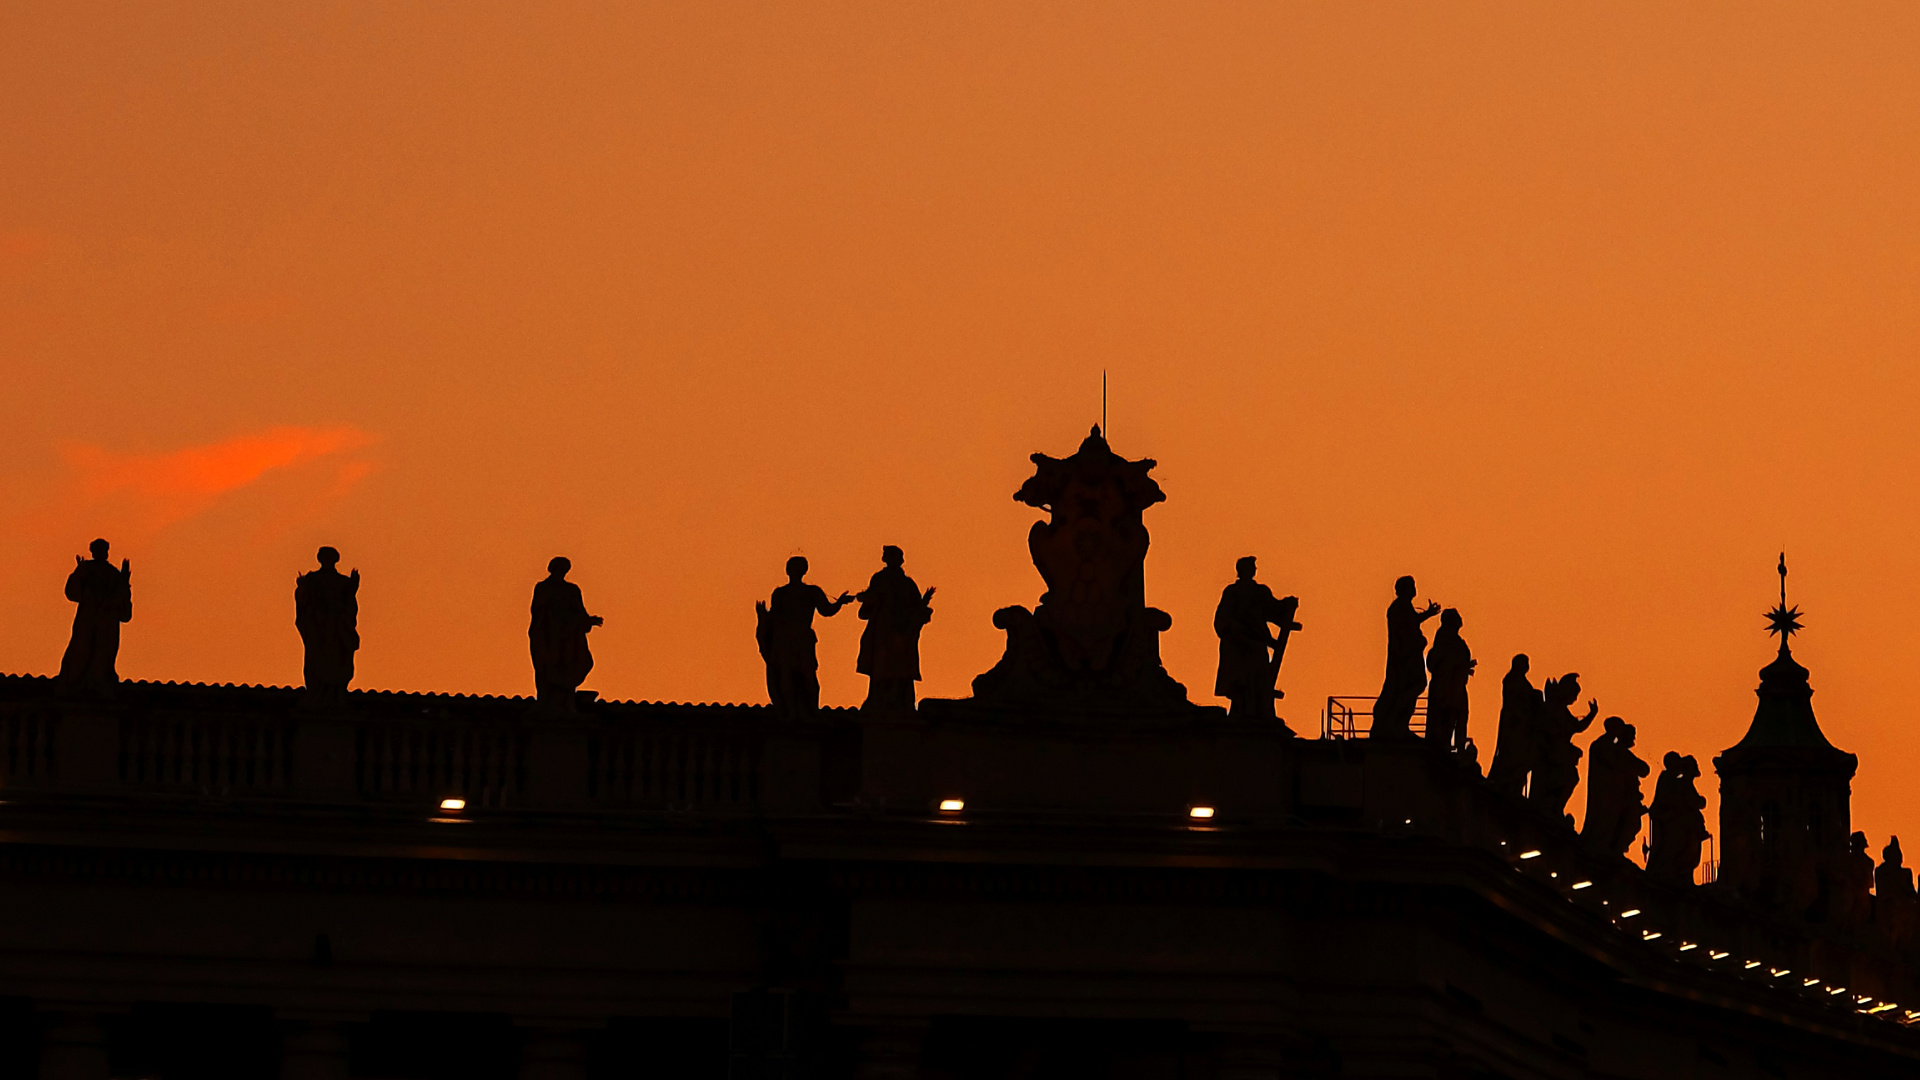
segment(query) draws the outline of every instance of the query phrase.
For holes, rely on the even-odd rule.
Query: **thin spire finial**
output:
[[[1784,655],[1788,647],[1788,641],[1792,635],[1802,629],[1801,614],[1797,607],[1791,609],[1786,603],[1786,586],[1787,568],[1783,550],[1778,560],[1778,571],[1781,583],[1781,596],[1779,605],[1772,611],[1767,613],[1770,634],[1778,634],[1781,638],[1781,648]]]
[[[1107,372],[1104,368],[1102,372],[1101,397],[1101,430],[1104,436],[1110,440],[1110,434],[1108,424],[1108,379]]]

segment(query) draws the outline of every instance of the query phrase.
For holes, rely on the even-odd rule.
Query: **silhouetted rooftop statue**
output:
[[[1641,779],[1650,773],[1649,765],[1632,752],[1636,735],[1635,728],[1616,716],[1605,719],[1603,734],[1590,744],[1588,759],[1587,809],[1580,833],[1594,851],[1613,856],[1624,856],[1640,832],[1642,818],[1648,811],[1642,800]]]
[[[1396,597],[1387,610],[1388,646],[1386,670],[1381,691],[1376,700],[1370,737],[1376,741],[1412,738],[1410,722],[1427,683],[1425,656],[1428,641],[1422,628],[1425,621],[1439,614],[1441,609],[1437,602],[1430,602],[1425,609],[1416,610],[1413,605],[1417,584],[1412,576],[1402,576],[1395,583]]]
[[[1707,802],[1694,785],[1701,772],[1694,757],[1668,752],[1663,759],[1663,770],[1657,781],[1654,799],[1649,812],[1649,850],[1645,869],[1652,877],[1673,885],[1691,885],[1700,860],[1700,849],[1708,836],[1703,810]]]
[[[592,669],[594,661],[586,639],[591,629],[603,625],[603,619],[586,612],[581,588],[565,579],[572,566],[566,557],[556,557],[549,562],[549,576],[536,584],[533,594],[529,635],[539,709],[551,712],[576,712],[578,688]]]
[[[817,638],[812,626],[815,613],[830,618],[855,599],[848,591],[830,601],[822,589],[803,580],[809,568],[806,558],[795,555],[786,561],[787,583],[773,590],[770,602],[756,602],[757,625],[756,638],[766,667],[768,692],[775,713],[785,719],[808,719],[818,711]]]
[[[1874,918],[1891,942],[1903,949],[1910,948],[1913,939],[1916,920],[1916,908],[1920,906],[1920,899],[1916,894],[1912,871],[1904,866],[1902,852],[1897,836],[1892,836],[1883,851],[1882,863],[1874,870]]]
[[[1276,721],[1274,702],[1284,694],[1275,687],[1291,632],[1302,628],[1294,618],[1299,604],[1296,597],[1275,598],[1269,587],[1254,580],[1257,566],[1254,556],[1245,556],[1236,562],[1237,580],[1225,588],[1215,613],[1214,628],[1219,638],[1219,663],[1214,693],[1231,701],[1230,719],[1243,722]],[[1277,629],[1277,633],[1269,631],[1269,624]]]
[[[1502,681],[1502,700],[1495,753],[1487,774],[1488,781],[1498,790],[1518,799],[1523,793],[1536,756],[1538,714],[1544,705],[1541,693],[1529,680],[1530,660],[1526,654],[1515,654],[1509,671]]]
[[[1579,781],[1578,763],[1584,754],[1571,740],[1589,727],[1598,714],[1597,702],[1589,700],[1586,717],[1575,719],[1570,708],[1581,692],[1577,673],[1569,673],[1558,680],[1548,680],[1542,692],[1543,703],[1535,722],[1536,750],[1529,797],[1547,816],[1558,818],[1564,816],[1566,805]]]
[[[66,580],[65,597],[77,604],[70,642],[62,660],[59,676],[62,692],[71,695],[110,695],[118,685],[116,665],[121,624],[131,621],[130,565],[125,559],[117,570],[109,561],[109,542],[98,538],[89,545],[91,559],[76,556],[76,567]]]
[[[357,632],[357,593],[361,578],[356,568],[348,576],[337,572],[338,550],[326,545],[317,550],[318,569],[297,576],[295,590],[296,626],[305,647],[304,675],[305,699],[309,707],[344,707],[354,671],[354,658],[361,641]]]
[[[1424,734],[1429,744],[1450,752],[1463,752],[1467,749],[1469,704],[1468,683],[1478,664],[1461,634],[1463,619],[1458,610],[1449,608],[1442,612],[1440,625],[1426,659],[1429,676],[1427,726]]]
[[[858,617],[868,623],[862,634],[856,669],[869,677],[869,692],[862,709],[877,712],[912,713],[915,702],[914,683],[920,680],[919,641],[922,629],[933,617],[930,602],[935,590],[931,586],[921,594],[916,583],[903,571],[904,553],[898,546],[886,545],[882,551],[883,568],[873,575],[867,588],[854,598],[859,602]]]
[[[995,708],[1028,711],[1046,709],[1057,715],[1193,715],[1184,688],[1165,671],[1159,656],[1158,634],[1171,627],[1171,617],[1144,602],[1144,560],[1150,544],[1141,513],[1166,497],[1149,474],[1154,460],[1127,461],[1112,452],[1096,425],[1073,456],[1061,460],[1035,453],[1036,472],[1014,496],[1017,501],[1049,512],[1049,519],[1035,523],[1029,533],[1029,552],[1048,589],[1033,612],[1017,606],[997,610],[993,624],[1007,632],[1006,652],[998,665],[973,681],[975,702]]]
[[[1875,881],[1875,864],[1868,850],[1869,844],[1866,832],[1856,831],[1850,835],[1849,851],[1840,880],[1841,885],[1838,909],[1843,922],[1851,927],[1861,927],[1870,922],[1872,915],[1872,891]]]

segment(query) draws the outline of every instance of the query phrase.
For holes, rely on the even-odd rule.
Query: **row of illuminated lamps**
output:
[[[943,814],[958,814],[964,812],[966,805],[965,800],[958,798],[948,798],[938,801],[938,811]],[[1215,818],[1216,809],[1209,805],[1193,805],[1188,808],[1187,815],[1192,820],[1209,820]]]
[[[947,814],[956,814],[964,811],[967,803],[961,798],[947,798],[938,802],[938,811]],[[1196,820],[1211,820],[1215,815],[1215,808],[1208,805],[1195,805],[1188,808],[1188,818]],[[455,812],[463,811],[466,807],[466,800],[459,798],[446,798],[440,802],[439,807],[442,811]]]
[[[1855,1011],[1865,1015],[1879,1015],[1903,1008],[1895,1002],[1876,1001],[1871,995],[1850,995]],[[1750,959],[1743,962],[1741,970],[1750,971],[1765,967],[1770,978],[1779,979],[1792,974],[1791,968],[1767,966],[1763,960]],[[1804,977],[1801,982],[1803,990],[1819,986],[1829,996],[1847,995],[1847,987],[1824,984],[1818,977]],[[1902,1009],[1901,1023],[1910,1025],[1920,1020],[1920,1010]],[[1643,942],[1651,942],[1665,937],[1661,931],[1641,930],[1640,937]],[[1729,951],[1708,948],[1709,961],[1725,960],[1731,955]],[[1623,921],[1643,914],[1638,907],[1620,911],[1616,918]],[[1538,858],[1544,853],[1538,849],[1530,849],[1519,854],[1518,858],[1523,861]],[[1684,953],[1702,948],[1698,943],[1682,940],[1677,951]],[[1570,884],[1572,891],[1581,891],[1593,886],[1593,880],[1581,880]],[[1549,877],[1558,879],[1558,871],[1549,871]]]

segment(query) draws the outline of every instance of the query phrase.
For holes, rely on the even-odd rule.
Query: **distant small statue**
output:
[[[577,711],[577,691],[595,664],[588,643],[588,632],[604,624],[603,618],[588,614],[580,587],[565,579],[572,565],[564,556],[550,560],[548,577],[536,584],[533,593],[529,634],[531,656],[535,673],[537,703],[542,711],[568,713]]]
[[[340,556],[335,548],[325,545],[317,551],[318,569],[297,576],[295,590],[296,626],[305,647],[304,676],[305,700],[309,706],[339,707],[345,705],[347,692],[354,674],[354,658],[361,641],[357,632],[357,591],[361,583],[357,568],[346,576],[335,569]]]
[[[1570,673],[1557,680],[1548,680],[1543,690],[1543,705],[1534,728],[1538,739],[1529,797],[1548,817],[1565,817],[1565,807],[1579,781],[1579,762],[1584,754],[1572,741],[1573,737],[1588,729],[1598,714],[1597,702],[1589,701],[1589,710],[1584,718],[1576,719],[1569,708],[1581,693],[1577,673]]]
[[[1425,736],[1429,744],[1449,752],[1464,752],[1468,744],[1469,681],[1478,664],[1461,635],[1463,620],[1456,608],[1443,611],[1426,662],[1429,675],[1427,722]]]
[[[70,642],[63,657],[58,679],[62,694],[111,696],[118,684],[116,665],[121,624],[131,621],[130,564],[124,559],[118,569],[109,562],[109,542],[98,538],[89,545],[91,560],[76,556],[76,567],[65,583],[65,597],[77,604]]]
[[[1611,856],[1625,856],[1641,829],[1642,818],[1649,812],[1643,802],[1641,780],[1649,774],[1650,766],[1631,751],[1637,736],[1634,727],[1616,716],[1605,719],[1602,735],[1590,744],[1588,756],[1587,808],[1580,835],[1593,851]]]
[[[1874,870],[1874,919],[1891,942],[1904,950],[1913,940],[1916,919],[1916,907],[1920,907],[1911,870],[1903,866],[1903,857],[1898,838],[1894,835],[1883,850],[1882,863]]]
[[[1225,588],[1215,613],[1214,628],[1219,638],[1219,661],[1214,694],[1230,701],[1229,719],[1239,722],[1276,722],[1274,702],[1284,694],[1276,689],[1277,679],[1291,633],[1302,628],[1294,617],[1299,606],[1297,597],[1276,598],[1269,587],[1255,580],[1256,558],[1246,555],[1236,562],[1237,580]]]
[[[1410,721],[1427,686],[1426,649],[1428,642],[1422,627],[1425,621],[1439,614],[1441,609],[1437,602],[1430,602],[1425,609],[1415,609],[1416,582],[1412,576],[1403,576],[1396,581],[1396,597],[1387,610],[1388,636],[1388,655],[1383,685],[1374,707],[1370,738],[1377,740],[1412,739]]]
[[[919,641],[922,629],[932,618],[931,599],[936,589],[930,587],[923,593],[903,569],[904,553],[900,547],[886,544],[882,551],[883,568],[871,577],[868,587],[854,597],[861,604],[856,615],[867,624],[862,634],[856,669],[869,677],[869,692],[862,710],[876,712],[912,713],[916,704],[914,683],[920,680]]]
[[[809,566],[805,557],[795,556],[786,560],[787,583],[775,589],[769,602],[756,602],[757,623],[756,638],[766,666],[769,697],[776,715],[786,719],[808,719],[818,710],[817,638],[812,626],[815,613],[830,618],[855,599],[848,591],[830,601],[822,589],[803,580]]]
[[[1841,869],[1841,898],[1837,907],[1841,922],[1850,927],[1862,927],[1871,921],[1873,899],[1871,892],[1875,884],[1875,864],[1869,852],[1868,836],[1863,831],[1854,831],[1849,838],[1849,850]]]
[[[1536,756],[1536,723],[1544,704],[1541,693],[1529,679],[1530,661],[1526,654],[1516,654],[1502,684],[1502,700],[1494,757],[1487,773],[1488,782],[1498,790],[1517,798],[1523,794]]]
[[[1691,885],[1700,862],[1700,848],[1708,836],[1704,814],[1707,799],[1694,787],[1701,771],[1693,756],[1669,752],[1663,756],[1663,770],[1656,784],[1655,794],[1649,813],[1649,847],[1646,866],[1648,874],[1655,879],[1676,886]]]

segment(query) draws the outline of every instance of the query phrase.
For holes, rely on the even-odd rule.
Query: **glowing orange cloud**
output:
[[[223,495],[252,484],[268,473],[372,444],[374,437],[352,426],[316,427],[278,426],[259,433],[159,454],[119,454],[91,444],[73,443],[62,447],[62,453],[77,478],[72,496],[85,503],[116,496],[129,496],[144,507],[154,528],[192,516]],[[343,494],[368,473],[372,466],[361,461],[343,464],[332,494]]]

